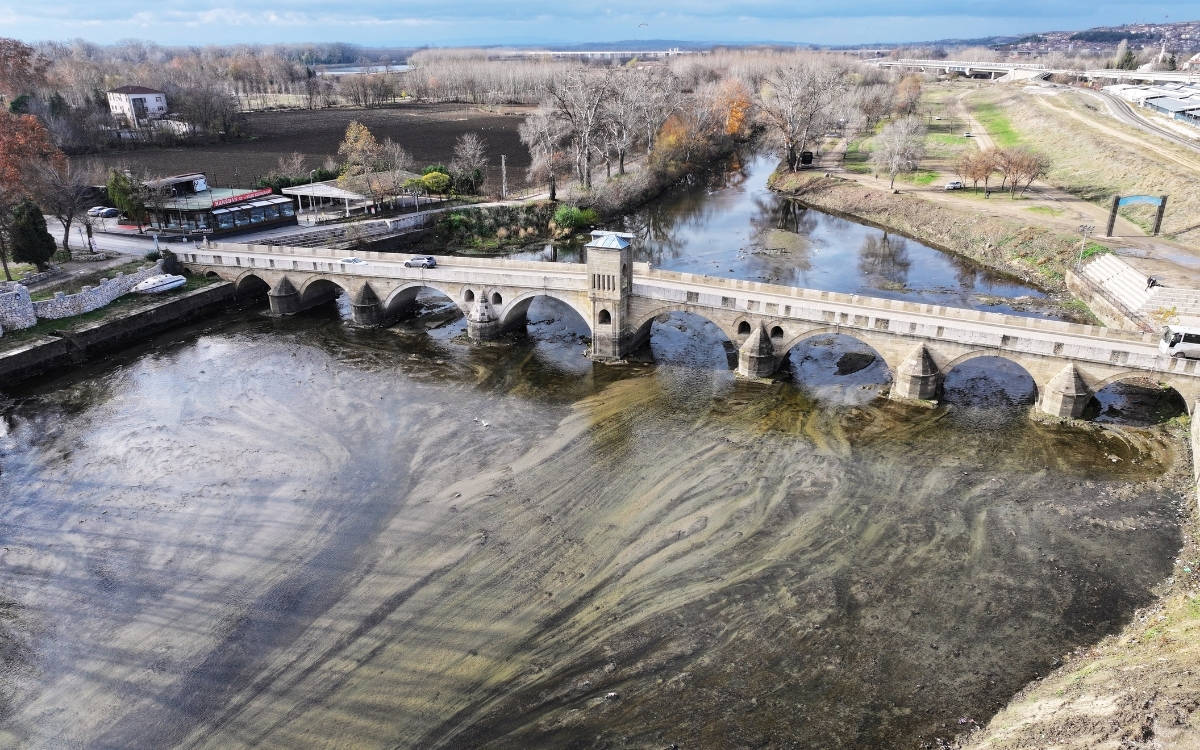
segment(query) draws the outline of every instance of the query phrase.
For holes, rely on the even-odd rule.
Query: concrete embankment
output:
[[[40,337],[22,346],[0,354],[0,386],[14,385],[37,374],[74,365],[100,354],[135,343],[171,327],[182,324],[229,305],[234,299],[234,286],[226,281],[130,311],[119,317],[95,322],[73,330]]]

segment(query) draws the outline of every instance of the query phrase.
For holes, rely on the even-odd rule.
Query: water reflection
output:
[[[820,212],[779,196],[765,186],[778,161],[774,156],[760,153],[723,171],[689,176],[679,187],[622,218],[618,228],[636,235],[635,258],[658,268],[827,290],[1041,317],[1062,317],[1041,291],[985,270],[968,261],[895,234]],[[583,257],[578,241],[522,249],[511,257],[524,259],[581,261]]]

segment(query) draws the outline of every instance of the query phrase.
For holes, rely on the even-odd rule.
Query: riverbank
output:
[[[111,311],[100,320],[88,319],[80,325],[72,326],[70,319],[64,320],[61,329],[22,341],[19,345],[0,352],[0,382],[5,386],[14,385],[42,373],[75,365],[99,355],[130,344],[228,305],[233,301],[235,288],[227,281],[199,288],[165,300],[157,300]]]
[[[1063,750],[1109,748],[1116,750],[1200,747],[1200,654],[1200,513],[1194,500],[1182,512],[1182,546],[1170,577],[1161,584],[1156,602],[1136,612],[1130,622],[1119,632],[1105,638],[1092,647],[1077,650],[1063,657],[1063,664],[1046,677],[1034,680],[1010,700],[986,725],[957,745],[965,750],[1023,750],[1033,747],[1051,747]],[[1200,422],[1192,422],[1190,433],[1193,468],[1200,440]]]
[[[820,210],[901,234],[943,251],[968,258],[988,268],[1017,278],[1046,292],[1066,297],[1065,275],[1078,256],[1079,242],[1077,237],[1002,218],[931,202],[901,190],[897,192],[871,189],[855,181],[814,171],[797,172],[777,171],[767,183],[774,190]]]

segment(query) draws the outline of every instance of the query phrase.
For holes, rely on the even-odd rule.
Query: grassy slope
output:
[[[1062,110],[1074,111],[1114,130],[1142,135],[1101,114],[1085,95],[1077,92],[1062,92],[1052,96],[1035,94],[1022,87],[1003,86],[983,89],[972,93],[966,100],[974,115],[986,124],[999,143],[1004,142],[996,133],[1010,134],[1021,143],[1051,156],[1052,166],[1046,181],[1106,208],[1115,194],[1170,194],[1162,232],[1169,237],[1200,222],[1200,175],[1167,158],[1160,152],[1115,139],[1108,133],[1090,128]],[[1143,206],[1129,211],[1126,216],[1145,228],[1149,227],[1153,214]],[[1200,162],[1196,154],[1164,142],[1160,149],[1194,162]],[[1180,234],[1176,239],[1200,246],[1200,230]],[[1036,96],[1045,96],[1053,106],[1039,105]]]

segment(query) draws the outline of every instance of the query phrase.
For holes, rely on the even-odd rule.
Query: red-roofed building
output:
[[[137,127],[145,125],[150,119],[161,119],[167,115],[167,100],[164,92],[140,86],[123,86],[107,92],[108,103],[113,117],[127,127]]]

